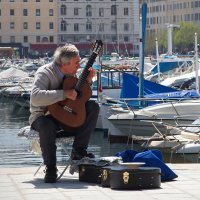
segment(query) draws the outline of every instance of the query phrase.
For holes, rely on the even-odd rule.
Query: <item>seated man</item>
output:
[[[43,159],[46,166],[46,173],[44,178],[44,182],[48,183],[52,183],[56,182],[57,175],[56,158],[56,137],[59,137],[59,132],[62,128],[62,124],[51,115],[48,111],[48,106],[60,101],[67,99],[76,100],[77,94],[76,90],[74,89],[63,90],[62,87],[63,80],[76,75],[77,70],[80,66],[80,58],[78,49],[72,44],[68,44],[57,48],[54,54],[54,58],[53,62],[40,67],[37,71],[35,75],[34,82],[32,88],[30,100],[30,110],[31,114],[29,119],[31,128],[39,132],[41,150]],[[99,110],[98,104],[94,101],[88,100],[85,105],[86,109],[86,119],[83,125],[74,132],[64,132],[64,135],[62,130],[62,137],[63,136],[75,136],[71,157],[74,160],[82,159],[84,157],[89,157],[93,158],[95,156],[92,154],[87,152],[87,148],[89,143],[90,136],[95,128],[98,116]],[[95,71],[93,68],[89,68],[89,74],[86,81],[91,84],[92,79],[95,75]]]

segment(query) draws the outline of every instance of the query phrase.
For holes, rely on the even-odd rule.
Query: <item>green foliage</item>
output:
[[[151,54],[149,55],[155,54],[155,37],[156,39],[155,34],[154,32],[152,33],[150,33],[146,35],[145,50],[145,52],[149,52],[146,54]]]
[[[194,50],[194,37],[195,33],[197,33],[198,43],[200,43],[200,26],[194,23],[188,22],[182,22],[178,25],[180,25],[180,28],[174,28],[173,33],[172,31],[173,45],[173,52],[180,53],[184,53],[184,54],[190,51]],[[167,51],[167,26],[166,29],[160,29],[157,35],[158,39],[158,48],[160,53],[166,53]],[[145,50],[145,54],[156,54],[155,47],[155,42],[156,34],[151,32],[152,33],[147,33],[146,39]]]

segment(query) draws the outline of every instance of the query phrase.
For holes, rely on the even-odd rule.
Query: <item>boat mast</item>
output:
[[[159,84],[161,79],[160,75],[160,71],[159,58],[158,44],[157,36],[155,41],[156,43],[156,53],[157,67],[158,78],[158,82]]]
[[[115,26],[116,30],[116,38],[117,48],[117,52],[120,56],[119,47],[119,30],[118,26],[119,28],[117,13],[118,12],[117,9],[118,6],[116,0],[115,3],[115,13],[116,11],[115,16],[115,20],[116,28]]]
[[[138,97],[141,98],[143,98],[144,88],[144,56],[145,40],[146,28],[146,24],[147,8],[147,4],[146,2],[142,4],[141,14],[140,19],[140,50],[139,61],[140,65],[139,76],[139,93]],[[141,100],[140,103],[142,104]]]
[[[195,33],[195,58],[194,56],[195,60],[195,65],[196,79],[196,90],[197,94],[200,94],[199,87],[199,77],[198,72],[199,68],[198,57],[198,50],[197,37],[197,33]]]

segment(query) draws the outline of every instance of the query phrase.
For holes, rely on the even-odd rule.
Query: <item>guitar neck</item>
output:
[[[83,70],[83,71],[80,76],[78,81],[75,87],[75,89],[77,92],[81,92],[80,91],[86,80],[89,73],[88,69],[91,67],[92,67],[93,63],[94,63],[97,56],[97,55],[94,51],[88,60],[86,65],[84,69]]]

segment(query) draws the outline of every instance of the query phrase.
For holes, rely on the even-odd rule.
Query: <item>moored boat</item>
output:
[[[142,109],[138,110],[130,110],[126,113],[121,113],[113,114],[108,118],[109,122],[113,124],[114,127],[121,131],[117,133],[110,132],[111,137],[130,137],[131,135],[142,136],[146,136],[150,137],[157,131],[153,125],[151,121],[157,123],[157,127],[162,133],[167,133],[172,129],[168,126],[164,126],[162,122],[173,125],[177,124],[177,122],[181,124],[188,124],[193,122],[199,116],[200,110],[200,99],[194,100],[189,100],[174,102],[170,102],[158,104],[146,107]]]

